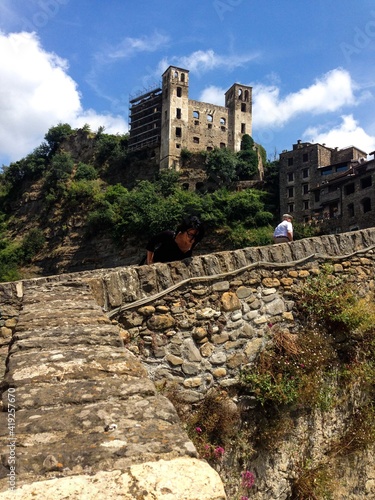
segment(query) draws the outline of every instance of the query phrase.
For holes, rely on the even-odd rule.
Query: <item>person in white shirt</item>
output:
[[[289,214],[284,214],[282,218],[284,219],[280,222],[274,231],[273,237],[274,239],[274,243],[280,243],[289,242],[293,241],[293,228],[292,223],[293,217]]]

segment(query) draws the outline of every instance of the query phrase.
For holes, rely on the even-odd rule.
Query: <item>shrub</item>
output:
[[[96,170],[92,165],[88,165],[84,163],[80,162],[77,166],[74,178],[78,181],[79,180],[93,180],[97,179],[98,175],[97,171]]]
[[[42,230],[38,228],[32,228],[29,232],[24,238],[21,245],[22,258],[23,262],[30,262],[33,257],[43,248],[45,242],[45,238],[44,234]]]
[[[100,184],[96,181],[82,179],[78,181],[72,181],[70,185],[68,186],[66,194],[66,199],[69,210],[71,210],[84,202],[86,211],[90,206],[93,206],[100,198]]]
[[[364,302],[358,299],[355,292],[345,278],[332,274],[332,266],[325,266],[319,275],[307,277],[306,283],[296,289],[295,296],[298,310],[314,325],[323,328],[334,336],[343,334],[349,336],[356,336],[356,333],[363,331],[371,327],[375,321],[375,311],[370,300],[367,308],[363,308]]]

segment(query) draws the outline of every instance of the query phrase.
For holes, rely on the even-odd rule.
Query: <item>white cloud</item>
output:
[[[343,115],[341,118],[341,122],[339,125],[328,130],[323,129],[327,127],[309,127],[303,134],[304,140],[321,144],[325,144],[329,147],[335,147],[344,148],[350,146],[354,146],[362,150],[368,154],[375,150],[375,137],[367,134],[363,128],[359,126],[358,122],[354,119],[352,115]]]
[[[159,33],[155,33],[149,36],[145,36],[138,38],[127,37],[116,46],[114,46],[108,49],[105,54],[102,54],[98,57],[103,58],[106,62],[120,59],[129,58],[141,52],[154,52],[158,50],[169,42],[169,37]]]
[[[223,106],[225,105],[225,93],[228,89],[224,90],[221,88],[214,86],[210,86],[206,88],[205,88],[200,95],[199,100],[199,101],[212,104]]]
[[[157,71],[160,75],[171,65],[189,69],[190,72],[195,73],[202,73],[220,68],[224,68],[230,70],[242,66],[258,57],[258,53],[242,55],[234,55],[224,56],[216,54],[213,50],[201,51],[203,50],[198,50],[187,56],[165,58],[159,62]]]
[[[348,72],[339,68],[326,73],[322,78],[316,80],[314,84],[295,93],[291,93],[284,98],[280,98],[280,91],[278,87],[272,86],[254,85],[253,90],[253,119],[254,127],[259,128],[274,126],[282,126],[296,116],[309,113],[315,115],[336,111],[347,105],[355,105],[354,90],[355,86]]]
[[[6,162],[15,161],[28,154],[43,141],[45,133],[52,127],[61,122],[68,123],[73,127],[77,127],[87,122],[93,130],[102,125],[106,127],[106,131],[115,130],[121,133],[127,131],[127,125],[121,117],[115,117],[108,115],[101,116],[92,111],[86,111],[82,109],[79,92],[76,83],[67,73],[68,67],[67,61],[43,49],[35,33],[23,33],[0,34],[0,76],[2,84],[0,91],[0,152]]]

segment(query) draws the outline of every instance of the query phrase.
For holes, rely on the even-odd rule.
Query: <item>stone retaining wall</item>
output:
[[[201,284],[194,287],[185,285],[150,304],[120,313],[118,318],[122,328],[121,333],[126,347],[147,365],[149,377],[160,386],[179,385],[181,389],[180,397],[187,402],[198,402],[213,385],[225,388],[236,385],[241,368],[252,362],[265,347],[273,332],[272,326],[276,324],[293,332],[299,329],[294,313],[295,290],[311,275],[319,273],[322,263],[308,262],[294,267],[276,270],[260,269],[243,272],[234,279]],[[374,286],[374,274],[375,252],[371,250],[360,257],[332,265],[333,273],[344,275],[356,283],[360,283],[360,292],[365,293]]]

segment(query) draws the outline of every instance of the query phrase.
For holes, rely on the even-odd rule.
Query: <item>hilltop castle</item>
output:
[[[146,148],[152,149],[154,157],[158,160],[161,169],[173,168],[178,169],[182,149],[187,149],[192,152],[209,151],[215,148],[227,148],[235,152],[240,150],[242,138],[244,134],[252,135],[252,87],[234,83],[225,94],[225,107],[189,99],[189,71],[175,66],[170,66],[162,75],[162,81],[161,85],[130,100],[130,129],[129,150],[133,151]]]

